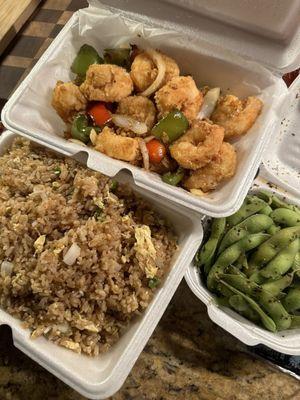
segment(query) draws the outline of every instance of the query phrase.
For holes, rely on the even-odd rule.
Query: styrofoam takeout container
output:
[[[14,345],[45,368],[86,397],[93,399],[103,399],[112,395],[120,388],[154,330],[184,275],[187,266],[191,261],[202,239],[203,232],[199,217],[196,213],[170,202],[162,199],[142,189],[136,187],[131,178],[120,175],[119,180],[123,182],[127,181],[130,186],[143,197],[149,200],[154,207],[173,224],[175,229],[179,236],[179,248],[174,255],[170,270],[145,312],[131,322],[125,332],[108,353],[102,354],[97,357],[91,357],[76,354],[71,351],[58,346],[42,337],[34,340],[30,339],[30,331],[21,327],[21,321],[11,316],[4,311],[0,309],[0,325],[5,324],[11,326]],[[17,135],[5,132],[0,138],[0,154],[4,153]]]
[[[255,175],[260,162],[263,149],[272,134],[272,130],[278,119],[278,108],[287,92],[286,86],[278,75],[279,71],[288,70],[297,62],[296,52],[299,36],[294,35],[289,46],[280,44],[279,42],[239,30],[235,27],[226,26],[180,7],[186,5],[184,0],[173,0],[173,4],[159,0],[147,1],[133,0],[126,2],[119,0],[109,0],[109,6],[104,6],[95,0],[90,0],[90,7],[75,13],[7,103],[2,112],[2,121],[9,130],[19,133],[67,155],[73,155],[81,151],[87,153],[87,166],[112,176],[124,169],[131,172],[137,186],[147,188],[152,192],[199,212],[215,217],[228,216],[240,207]],[[94,46],[101,53],[105,47],[112,47],[130,43],[158,48],[176,59],[183,74],[191,74],[199,85],[220,86],[224,92],[228,91],[241,97],[257,94],[264,102],[263,111],[249,133],[235,142],[238,159],[238,166],[235,176],[223,184],[216,190],[202,197],[198,197],[181,188],[173,187],[164,183],[159,176],[119,160],[115,160],[90,148],[68,142],[63,138],[64,124],[51,106],[51,94],[57,80],[67,81],[72,79],[70,66],[80,46],[86,42]],[[197,3],[189,0],[189,6]]]
[[[252,185],[251,192],[255,193],[261,189],[267,190],[274,193],[281,198],[289,202],[300,206],[300,75],[289,89],[289,95],[285,106],[282,111],[282,121],[279,132],[276,132],[276,136],[264,154],[263,161],[264,162],[259,175]],[[295,329],[273,333],[259,327],[241,316],[229,308],[217,305],[213,295],[206,287],[200,278],[199,270],[192,263],[185,274],[185,278],[190,288],[199,299],[206,304],[209,316],[216,323],[246,344],[251,345],[263,344],[273,349],[282,353],[300,356],[300,329]]]

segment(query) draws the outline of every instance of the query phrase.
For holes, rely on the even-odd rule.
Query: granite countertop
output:
[[[111,400],[167,400],[171,399],[208,400],[277,400],[300,399],[300,383],[295,379],[282,373],[265,362],[248,354],[245,346],[209,320],[205,307],[191,292],[183,280],[167,310],[122,388]],[[75,392],[13,347],[9,327],[1,326],[0,331],[0,400],[27,400],[82,400],[85,398]]]
[[[274,368],[266,362],[254,357],[247,352],[247,348],[237,340],[209,320],[205,307],[190,291],[185,282],[182,282],[168,308],[121,390],[110,399],[115,400],[166,400],[170,399],[209,400],[277,400],[300,399],[300,382]],[[86,6],[86,0],[45,0],[0,59],[0,110],[16,85],[23,79],[76,9]],[[80,400],[85,399],[13,347],[10,329],[6,326],[0,326],[0,400]]]

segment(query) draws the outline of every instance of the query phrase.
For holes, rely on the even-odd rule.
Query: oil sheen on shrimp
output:
[[[204,166],[210,162],[214,156],[216,156],[220,151],[224,136],[224,128],[220,126],[203,121],[195,120],[190,129],[171,146],[170,147],[170,151],[171,155],[178,163],[181,167],[188,169],[196,170]]]

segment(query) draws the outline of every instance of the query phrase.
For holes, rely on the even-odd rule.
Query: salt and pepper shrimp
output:
[[[159,118],[163,117],[171,111],[177,109],[183,112],[186,117],[190,122],[196,118],[203,101],[203,95],[198,89],[192,77],[190,76],[179,76],[173,78],[165,85],[155,93],[155,99],[156,105],[159,111]]]
[[[95,149],[113,158],[130,162],[135,164],[140,158],[140,153],[139,138],[134,138],[124,137],[115,133],[112,129],[108,127],[104,127],[102,131],[95,139]]]
[[[87,108],[87,101],[85,97],[77,86],[72,82],[63,83],[62,81],[58,81],[53,91],[52,98],[52,105],[60,117],[66,122],[70,122],[76,113],[83,111]]]
[[[123,99],[118,103],[117,112],[119,114],[126,115],[131,117],[140,122],[144,122],[147,126],[149,131],[150,131],[154,124],[156,120],[156,109],[152,101],[146,97],[140,96],[130,96]]]
[[[80,89],[87,99],[91,101],[117,102],[130,95],[133,90],[133,84],[129,74],[125,69],[116,65],[104,64],[93,64],[88,67],[85,81],[81,84]]]
[[[214,156],[216,156],[220,151],[224,136],[224,128],[217,125],[208,123],[209,122],[195,120],[192,124],[191,128],[181,137],[176,142],[170,146],[170,152],[172,157],[177,161],[179,165],[187,169],[197,170],[210,162]]]
[[[148,88],[153,83],[157,76],[158,70],[151,58],[146,52],[142,52],[135,57],[131,66],[131,70],[130,74],[135,87],[138,92],[142,92]],[[165,65],[165,72],[164,77],[160,85],[160,87],[164,85],[174,77],[179,76],[180,71],[178,66],[176,62],[171,58],[167,56],[162,53],[158,52],[160,54]]]
[[[236,158],[236,153],[234,147],[228,143],[224,142],[223,141],[220,151],[214,159],[210,163],[199,169],[195,171],[192,171],[190,176],[184,181],[183,186],[188,189],[200,189],[204,192],[207,192],[216,188],[219,183],[223,180],[229,178],[233,176],[236,170],[237,159]]]
[[[233,137],[238,137],[245,134],[254,124],[262,109],[263,104],[261,100],[256,97],[251,96],[243,100],[241,100],[237,97],[233,95],[225,95],[219,99],[218,103],[210,119],[215,123],[224,127],[225,131],[225,140],[229,139]]]

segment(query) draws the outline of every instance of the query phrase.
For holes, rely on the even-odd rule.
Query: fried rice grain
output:
[[[48,339],[71,350],[94,356],[109,349],[118,339],[130,321],[147,307],[156,291],[149,283],[149,279],[161,280],[167,272],[177,246],[177,237],[168,223],[144,201],[123,185],[116,186],[112,180],[99,173],[91,171],[71,159],[65,159],[35,146],[28,141],[18,138],[8,152],[0,158],[0,307],[23,321],[23,326],[30,329],[33,338],[43,335]],[[151,262],[151,268],[147,268],[148,258]]]

